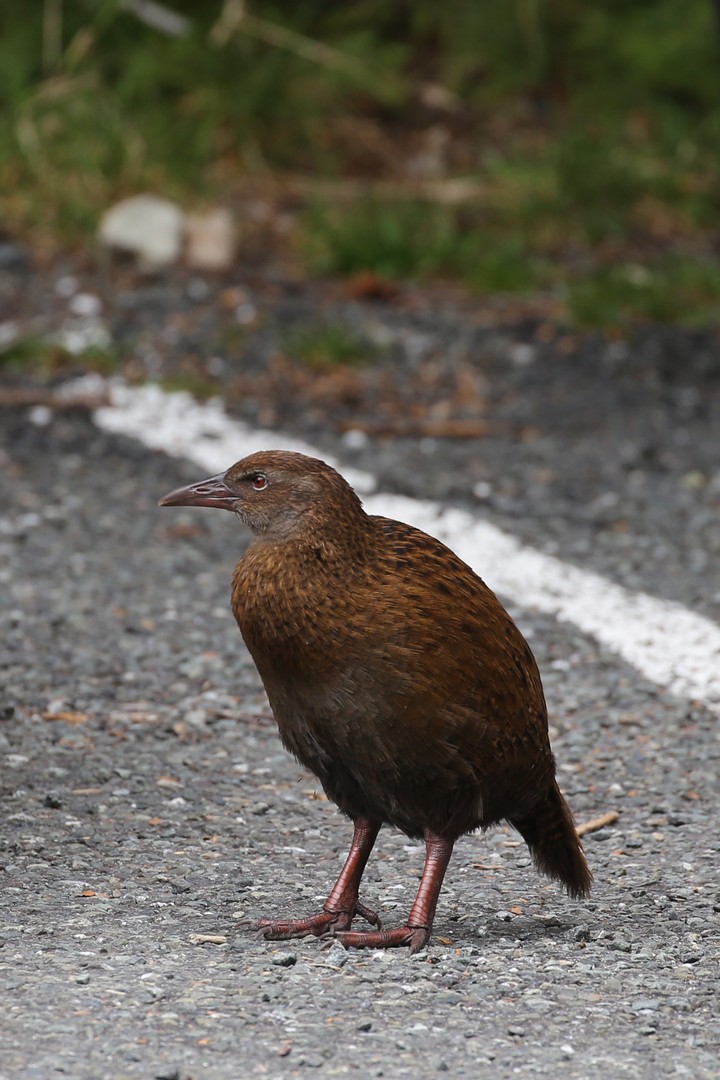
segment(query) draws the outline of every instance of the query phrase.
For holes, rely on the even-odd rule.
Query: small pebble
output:
[[[274,955],[271,961],[274,966],[285,967],[293,967],[297,962],[297,955],[292,952],[281,952]]]

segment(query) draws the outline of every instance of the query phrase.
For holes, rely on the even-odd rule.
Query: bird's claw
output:
[[[359,901],[357,901],[355,907],[355,914],[359,915],[371,925],[376,927],[379,931],[381,928],[381,921],[377,913],[373,910],[367,907]]]
[[[321,951],[327,951],[339,940],[335,932],[331,930],[323,934],[319,938]]]
[[[430,929],[426,927],[417,927],[405,926],[382,931],[336,931],[332,937],[346,948],[371,948],[376,949],[400,947],[408,947],[411,955],[422,949],[427,943],[430,937]]]
[[[379,931],[381,927],[380,919],[376,912],[357,901],[352,912],[345,910],[334,911],[326,910],[316,915],[296,920],[282,920],[262,919],[256,922],[253,927],[261,939],[270,940],[284,940],[312,935],[322,938],[329,938],[349,930],[354,916],[359,915]]]
[[[335,917],[330,913],[323,912],[317,915],[302,919],[292,920],[281,920],[261,919],[255,925],[258,935],[266,940],[284,940],[312,935],[318,936],[324,934]]]

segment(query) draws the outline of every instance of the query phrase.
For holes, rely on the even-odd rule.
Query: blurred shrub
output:
[[[187,202],[237,191],[244,177],[279,174],[400,179],[408,185],[408,202],[340,210],[328,203],[304,215],[305,242],[315,264],[339,273],[367,267],[389,276],[451,274],[486,289],[521,290],[563,279],[562,259],[606,242],[631,242],[650,235],[655,246],[673,244],[679,234],[710,249],[717,241],[720,194],[720,28],[712,0],[467,0],[445,6],[426,0],[356,0],[350,5],[321,0],[170,0],[154,6],[140,0],[0,0],[0,187],[5,198],[5,227],[67,239],[87,234],[105,205],[123,194],[149,187]],[[447,147],[430,162],[434,177],[474,175],[485,185],[471,211],[420,203],[417,149],[434,129]],[[159,12],[165,29],[150,24]]]
[[[351,274],[368,269],[382,278],[456,278],[484,292],[523,292],[537,286],[541,280],[539,262],[531,254],[523,237],[517,231],[505,236],[472,211],[412,202],[398,203],[366,202],[341,210],[319,206],[310,211],[305,219],[308,257],[312,268],[324,274]]]

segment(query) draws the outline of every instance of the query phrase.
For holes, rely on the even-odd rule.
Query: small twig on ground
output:
[[[612,824],[618,820],[620,815],[615,811],[611,811],[581,824],[576,827],[577,835],[581,837],[585,835],[599,830],[608,825]]]
[[[242,182],[244,189],[250,192],[256,191],[266,197],[270,194],[301,199],[315,199],[328,202],[344,203],[381,201],[386,202],[408,201],[412,200],[442,205],[453,206],[490,199],[494,195],[490,186],[472,179],[460,177],[435,180],[377,180],[345,178],[331,179],[278,173],[272,176],[245,177]]]
[[[45,406],[53,410],[82,409],[93,411],[110,402],[107,394],[72,394],[62,395],[37,388],[9,387],[0,387],[0,407],[21,407]]]

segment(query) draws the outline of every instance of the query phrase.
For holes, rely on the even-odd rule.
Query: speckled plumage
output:
[[[500,602],[483,581],[444,544],[406,524],[365,514],[356,495],[339,474],[318,460],[279,451],[255,454],[234,465],[225,475],[189,489],[201,494],[166,500],[232,508],[253,530],[256,538],[234,570],[231,607],[261,676],[285,746],[318,777],[329,798],[356,823],[392,824],[411,837],[439,838],[449,853],[457,836],[507,818],[524,836],[540,869],[561,880],[574,896],[586,893],[591,880],[569,812],[557,786],[541,680],[532,652]],[[358,938],[378,939],[383,933],[344,934],[348,944],[364,944]],[[227,494],[208,500],[207,484],[218,483]],[[414,944],[408,940],[367,941],[372,944]],[[365,841],[365,859],[373,841]]]

